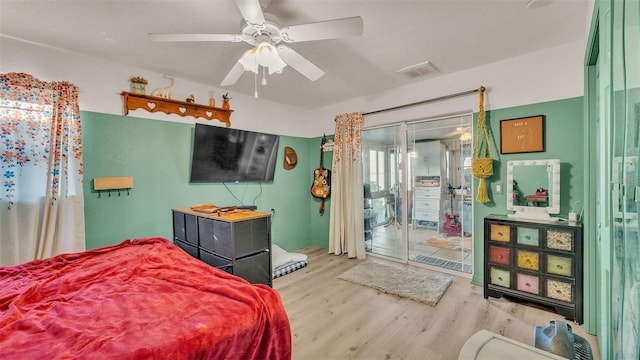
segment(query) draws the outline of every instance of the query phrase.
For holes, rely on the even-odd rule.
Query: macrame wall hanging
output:
[[[485,180],[493,175],[493,153],[485,120],[484,101],[484,87],[480,87],[479,92],[479,111],[474,148],[471,171],[474,176],[479,179],[479,183],[476,200],[479,202],[485,203],[490,201],[487,192]]]

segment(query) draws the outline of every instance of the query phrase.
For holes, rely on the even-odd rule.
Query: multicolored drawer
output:
[[[540,279],[538,276],[525,274],[519,272],[516,276],[516,288],[517,290],[526,292],[538,295],[541,293],[540,288]]]
[[[555,255],[547,254],[546,257],[546,262],[547,266],[546,271],[547,273],[559,275],[569,277],[573,277],[573,258],[571,257]]]
[[[517,244],[527,245],[532,246],[539,246],[539,228],[531,228],[522,226],[518,226],[516,229],[517,238],[516,240]]]
[[[572,283],[566,281],[551,279],[546,279],[546,297],[562,301],[569,303],[574,302],[574,287]]]
[[[582,284],[582,229],[580,225],[570,225],[565,223],[543,222],[516,219],[501,215],[492,215],[485,218],[484,225],[484,252],[485,256],[484,271],[484,298],[501,297],[505,295],[544,305],[553,307],[556,312],[581,324],[583,320]]]
[[[533,270],[539,270],[540,258],[540,254],[537,252],[517,250],[517,267],[524,269]]]
[[[495,264],[511,265],[511,249],[499,246],[490,246],[489,253],[490,262],[497,263]]]
[[[495,224],[490,224],[490,240],[494,241],[505,242],[510,242],[511,238],[510,232],[511,228],[509,225]]]
[[[491,267],[490,274],[490,283],[494,285],[500,286],[506,288],[510,288],[511,284],[511,275],[509,270],[506,270],[495,267]]]
[[[574,233],[570,231],[567,231],[555,229],[547,229],[546,234],[546,247],[549,249],[574,252]]]

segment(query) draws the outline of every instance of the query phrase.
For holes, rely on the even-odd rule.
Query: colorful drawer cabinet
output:
[[[578,323],[583,323],[582,285],[583,280],[582,257],[582,229],[580,225],[562,223],[536,222],[513,218],[502,215],[489,215],[484,222],[484,245],[485,255],[484,298],[501,297],[505,295],[552,307],[558,313]]]

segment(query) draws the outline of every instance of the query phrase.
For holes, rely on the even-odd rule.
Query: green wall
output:
[[[584,204],[583,194],[584,184],[583,174],[584,162],[584,132],[583,97],[567,99],[489,111],[486,112],[486,120],[493,143],[494,155],[494,175],[487,180],[487,186],[490,202],[483,204],[476,201],[474,205],[474,232],[476,241],[474,243],[474,268],[473,283],[482,284],[484,271],[483,266],[484,257],[483,240],[483,218],[491,214],[506,214],[506,165],[508,160],[549,159],[560,159],[561,165],[560,198],[561,198],[560,213],[565,219],[573,202],[580,200],[579,210]],[[499,151],[500,130],[499,126],[501,120],[525,117],[537,115],[544,115],[545,152],[501,155]],[[501,184],[503,189],[501,194],[495,193],[495,184]],[[474,188],[477,189],[478,180],[474,178]],[[474,126],[477,126],[477,113],[474,117]]]
[[[313,169],[318,166],[318,147],[321,140],[284,136],[280,137],[275,177],[272,183],[257,183],[227,184],[228,189],[222,184],[189,184],[189,176],[194,125],[83,111],[81,114],[84,152],[84,187],[86,244],[88,249],[115,244],[127,239],[157,236],[172,239],[172,208],[189,206],[200,203],[211,203],[222,206],[257,205],[259,211],[268,212],[274,209],[272,220],[272,241],[287,250],[293,250],[313,243],[328,245],[328,229],[322,229],[324,217],[328,219],[328,211],[320,220],[320,225],[316,224],[317,210],[315,214],[310,210],[314,205],[310,192]],[[126,191],[99,194],[93,188],[93,178],[98,177],[133,176],[134,186],[128,195]],[[298,166],[288,171],[283,169],[284,146],[291,146],[297,151]]]
[[[171,209],[201,203],[213,203],[217,205],[241,205],[236,196],[245,205],[256,204],[259,211],[269,212],[273,207],[272,230],[273,241],[287,250],[293,250],[309,245],[328,247],[329,226],[331,199],[326,200],[324,216],[318,213],[320,200],[312,197],[310,191],[314,169],[319,166],[320,137],[308,139],[281,135],[275,177],[272,183],[227,184],[228,190],[223,184],[189,184],[189,175],[194,125],[83,111],[81,115],[83,130],[84,160],[85,229],[88,249],[115,244],[125,239],[155,236],[172,238]],[[483,218],[491,213],[506,214],[506,192],[495,194],[495,184],[500,183],[505,189],[507,160],[540,159],[560,158],[561,162],[561,214],[567,215],[571,203],[582,198],[584,183],[582,176],[583,166],[583,97],[502,109],[487,111],[486,118],[497,159],[494,163],[494,174],[488,181],[489,203],[483,204],[476,202],[474,209],[474,233],[478,235],[475,245],[475,268],[473,282],[481,285],[483,281]],[[499,155],[499,120],[545,114],[545,153]],[[93,188],[93,177],[134,176],[134,187],[129,194],[125,192],[99,195]],[[292,146],[298,154],[298,166],[288,171],[282,168],[284,146]],[[324,152],[323,157],[324,167],[331,168],[333,152]],[[477,178],[474,182],[477,190]]]

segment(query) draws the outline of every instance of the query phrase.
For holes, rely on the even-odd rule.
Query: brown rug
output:
[[[430,273],[423,269],[394,266],[383,264],[371,261],[365,261],[341,274],[338,278],[358,284],[374,288],[383,292],[407,298],[427,304],[435,307],[453,280],[451,278]]]

